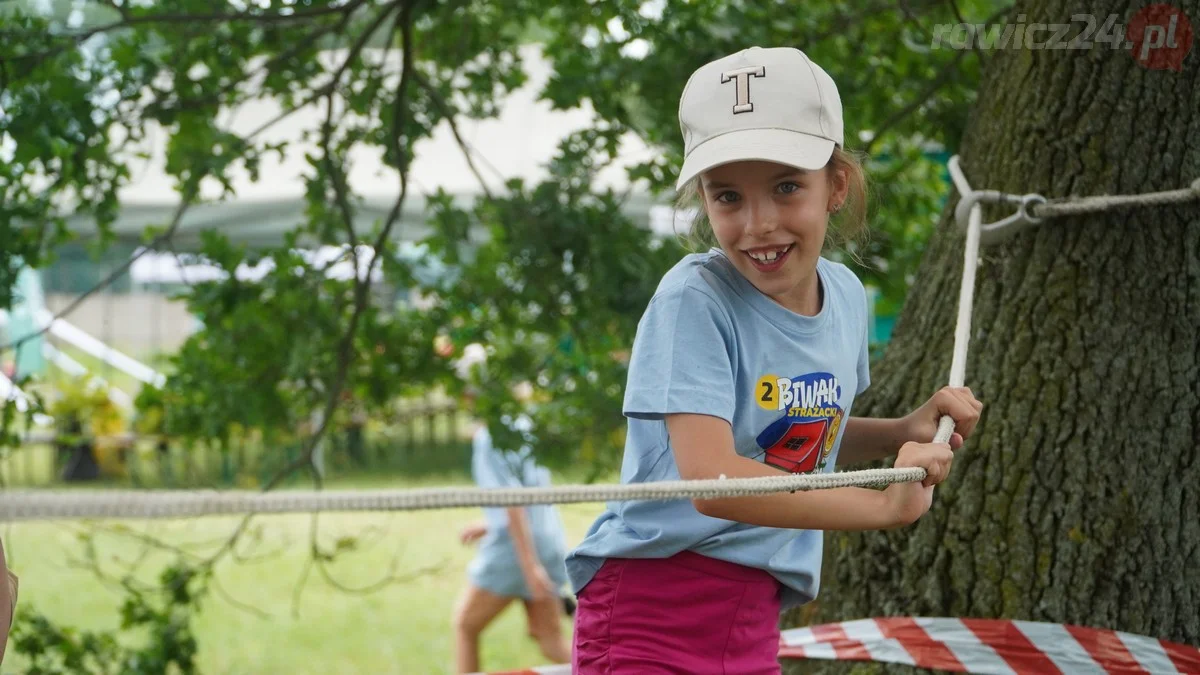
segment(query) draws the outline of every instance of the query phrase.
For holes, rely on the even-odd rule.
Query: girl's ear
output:
[[[828,169],[830,173],[830,195],[826,210],[835,211],[841,208],[844,204],[847,198],[849,190],[849,176],[847,171],[836,164],[832,164]]]

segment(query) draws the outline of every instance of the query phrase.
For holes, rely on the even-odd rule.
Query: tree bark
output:
[[[966,382],[987,405],[978,430],[958,454],[950,480],[936,490],[933,509],[915,525],[892,533],[828,534],[819,601],[786,616],[784,626],[897,615],[1025,619],[1115,629],[1200,646],[1200,202],[1051,220],[980,252]],[[1190,53],[1182,72],[1143,69],[1127,50],[1100,45],[1089,51],[1009,49],[988,51],[979,96],[959,153],[971,187],[1054,197],[1143,193],[1184,187],[1200,176],[1200,56]],[[907,413],[948,381],[965,238],[951,221],[959,195],[953,192],[883,360],[872,367],[874,384],[857,406],[856,415],[893,416]],[[1007,20],[1026,14],[1025,22],[1064,23],[1079,9],[1062,2],[1017,2]],[[1110,12],[1127,23],[1139,4],[1098,0],[1085,7],[1101,24]],[[832,662],[784,662],[790,672],[848,669]],[[1200,22],[1200,1],[1176,3],[1194,22]],[[985,208],[985,223],[1007,214]]]

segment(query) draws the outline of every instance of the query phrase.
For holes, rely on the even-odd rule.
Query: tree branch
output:
[[[341,214],[342,223],[350,249],[356,275],[359,268],[359,261],[357,253],[357,237],[354,227],[354,212],[349,202],[348,195],[348,188],[345,177],[340,167],[333,157],[333,152],[330,146],[334,116],[333,95],[326,96],[327,104],[327,113],[322,128],[320,141],[324,154],[322,161],[330,177],[335,197],[335,202]]]
[[[198,181],[187,187],[167,229],[149,244],[119,266],[103,279],[73,300],[65,307],[54,315],[48,323],[38,330],[0,347],[0,353],[17,349],[27,341],[43,335],[48,332],[52,323],[76,310],[85,300],[109,285],[126,273],[135,262],[148,252],[156,249],[173,236],[187,210],[192,204],[198,191]]]
[[[126,7],[110,2],[104,4],[120,13],[123,18],[119,21],[79,31],[62,31],[55,36],[81,42],[95,35],[113,31],[121,28],[141,25],[251,22],[266,25],[306,21],[324,16],[352,11],[368,0],[353,0],[341,5],[330,5],[318,8],[288,13],[268,13],[249,11],[226,13],[191,14],[187,13],[156,13],[134,14]],[[0,32],[0,36],[11,37],[12,33]]]
[[[931,41],[932,37],[921,23],[916,15],[909,6],[908,0],[900,0],[899,5],[901,12],[904,16],[906,23],[912,24],[923,36],[927,41]]]
[[[372,259],[365,274],[360,278],[356,273],[354,304],[347,328],[338,345],[337,369],[327,395],[321,422],[313,432],[300,456],[290,462],[277,472],[262,488],[263,492],[270,491],[299,469],[307,468],[316,476],[313,460],[315,449],[322,438],[338,406],[353,357],[353,344],[362,315],[366,309],[374,266],[379,263],[382,256],[378,254],[399,217],[407,191],[407,167],[404,162],[399,139],[400,133],[401,111],[405,108],[407,87],[412,73],[414,55],[412,33],[414,0],[403,3],[399,21],[403,38],[403,57],[402,71],[395,101],[396,109],[393,118],[390,142],[398,162],[401,188],[399,197],[394,204],[373,248],[377,253]],[[206,565],[213,565],[230,550],[255,515],[249,514],[242,519],[235,532],[221,549],[206,561]]]
[[[967,52],[963,50],[958,50],[954,57],[939,73],[932,82],[908,104],[885,121],[874,131],[871,139],[864,147],[864,152],[870,154],[874,148],[885,135],[889,131],[919,109],[923,105],[946,84]]]
[[[396,575],[395,571],[399,566],[400,552],[393,556],[388,572],[379,580],[360,587],[352,587],[344,584],[333,578],[327,567],[327,563],[335,558],[338,552],[326,553],[321,550],[318,539],[319,531],[319,512],[314,512],[312,516],[310,528],[310,565],[306,569],[303,576],[307,577],[308,571],[314,564],[324,580],[333,587],[347,594],[369,594],[394,583],[403,583],[444,568],[448,561],[444,560],[437,564],[422,568],[404,575]]]
[[[63,41],[58,46],[38,52],[10,57],[9,61],[16,63],[29,61],[34,64],[57,55],[69,47],[78,45],[97,35],[139,25],[212,23],[248,21],[262,25],[277,25],[297,21],[301,22],[339,13],[344,14],[342,21],[331,25],[342,26],[352,13],[369,0],[352,0],[344,5],[330,6],[288,14],[267,14],[247,12],[220,14],[155,14],[133,15],[125,8],[109,3],[104,3],[120,12],[123,20],[77,32],[65,32],[52,36]],[[0,38],[16,40],[27,34],[22,32],[0,31]],[[302,47],[312,46],[311,40],[304,40],[298,45]],[[318,36],[329,32],[318,30]]]
[[[866,143],[864,150],[869,155],[884,134],[920,108],[946,84],[966,53],[962,50],[958,50],[954,57],[917,97],[889,118],[874,133],[870,142]],[[990,25],[1012,10],[1012,6],[1005,6],[984,20],[984,25]],[[978,35],[971,33],[971,50],[983,60],[983,53],[978,44]],[[953,0],[947,0],[960,24],[966,24],[966,20]],[[908,10],[905,2],[901,2],[901,11],[916,24],[916,19]]]
[[[204,105],[209,105],[219,102],[221,97],[230,93],[238,86],[261,74],[270,75],[279,64],[291,60],[304,50],[312,48],[317,41],[332,32],[339,31],[347,25],[354,14],[368,0],[354,0],[344,7],[345,12],[339,21],[321,26],[296,41],[290,48],[277,54],[257,68],[226,84],[210,96],[191,99],[181,99],[177,105],[171,107],[150,105],[148,109],[152,111],[180,111],[191,110]]]
[[[300,601],[304,588],[306,585],[312,569],[315,563],[315,558],[311,555],[305,560],[305,565],[297,582],[293,589],[292,598],[292,614],[293,618],[299,618],[299,613]]]
[[[93,525],[90,530],[82,528],[76,530],[85,543],[86,562],[77,560],[70,561],[73,566],[90,571],[101,581],[115,587],[124,587],[136,584],[142,587],[142,592],[150,592],[153,588],[134,581],[137,568],[147,559],[150,552],[157,551],[172,553],[182,558],[196,560],[201,559],[199,555],[180,546],[168,543],[146,532],[140,532],[131,528]],[[98,532],[106,533],[110,535],[128,537],[144,545],[142,551],[131,563],[113,557],[114,562],[119,563],[123,569],[119,579],[110,575],[102,569],[93,539]],[[261,618],[269,618],[269,614],[259,608],[239,600],[223,587],[215,574],[207,574],[206,581],[218,595],[232,606]]]
[[[264,619],[270,618],[270,614],[260,608],[237,599],[221,585],[215,572],[208,575],[206,581],[216,592],[216,593],[233,607],[245,611],[258,617]]]
[[[492,199],[493,196],[474,162],[471,149],[460,134],[453,112],[441,95],[427,80],[418,73],[414,73],[414,79],[429,95],[447,122],[469,168],[476,178],[487,199]]]
[[[388,143],[396,160],[400,183],[400,193],[378,235],[374,249],[379,252],[399,221],[408,186],[408,162],[404,144],[404,124],[408,108],[407,96],[414,75],[413,2],[392,5],[381,13],[351,49],[349,55],[318,94],[330,98],[322,138],[334,185],[347,227],[352,228],[348,186],[341,168],[332,161],[333,112],[332,99],[342,75],[356,59],[369,38],[397,7],[401,7],[397,23],[403,36],[403,65],[396,93]],[[301,456],[280,471],[263,487],[263,491],[273,490],[286,477],[303,468],[309,469],[319,489],[321,480],[313,466],[313,455],[337,408],[353,362],[355,338],[369,302],[374,266],[380,263],[380,255],[374,255],[365,275],[355,277],[353,310],[337,346],[337,365],[326,394],[323,419],[307,440]],[[363,587],[346,586],[332,577],[326,563],[338,554],[323,552],[318,542],[319,513],[314,513],[310,534],[310,550],[312,557],[301,576],[300,589],[307,580],[313,566],[333,586],[349,593],[364,593],[435,570],[436,566],[403,575],[394,574],[399,565],[399,554],[393,561],[387,575],[379,581]],[[221,587],[214,574],[216,564],[229,553],[237,554],[237,546],[253,515],[241,519],[234,533],[220,544],[218,549],[195,566],[216,592],[233,605],[263,615],[259,609],[238,601]],[[178,227],[184,212],[197,193],[192,189],[179,205],[170,227],[142,252],[154,249],[169,240]],[[200,557],[195,553],[157,540],[149,535],[131,533],[149,546],[172,551],[189,558]],[[134,257],[98,286],[78,298],[55,318],[59,318],[75,308],[92,293],[118,277],[138,258]],[[97,554],[89,538],[87,550],[91,565],[103,580],[109,577],[96,564]]]
[[[118,527],[98,525],[93,525],[89,537],[96,532],[101,532],[113,535],[126,536],[153,549],[173,553],[182,557],[187,557],[197,559],[201,558],[198,554],[176,545],[167,543],[148,533],[136,531],[132,528],[120,526]]]
[[[966,24],[967,22],[957,4],[954,0],[946,0],[957,20],[961,24]]]
[[[239,552],[235,546],[231,551],[232,558],[239,563],[244,564],[257,564],[275,558],[281,557],[286,550],[289,542],[287,536],[282,537],[278,548],[273,550],[269,549],[264,552],[259,552],[252,554]]]
[[[184,195],[166,231],[103,279],[82,294],[54,316],[54,320],[65,317],[79,307],[84,300],[110,285],[121,276],[142,256],[168,242],[178,228],[186,211],[192,204],[198,194],[198,178]],[[395,8],[394,3],[380,14],[359,38],[344,61],[334,73],[330,81],[300,103],[284,110],[246,135],[242,141],[243,146],[268,129],[320,98],[331,94],[342,76],[353,60],[361,53],[370,37],[382,24]],[[0,346],[0,353],[18,348],[27,341],[45,334],[49,329],[49,324],[41,329],[9,344]],[[360,3],[366,0],[356,0]]]
[[[395,9],[394,5],[381,12],[371,24],[358,38],[340,67],[334,72],[329,83],[322,88],[327,102],[327,111],[321,132],[321,145],[324,152],[323,162],[330,174],[337,204],[342,215],[343,223],[352,255],[356,276],[359,269],[359,260],[357,250],[357,237],[353,226],[354,214],[348,198],[349,187],[339,165],[333,158],[333,154],[330,144],[333,133],[334,104],[333,100],[341,79],[351,64],[359,55],[371,37],[383,24]]]
[[[398,167],[400,186],[400,193],[387,218],[376,242],[375,250],[379,250],[394,225],[398,221],[407,192],[407,173],[408,169],[400,139],[402,135],[402,115],[409,82],[415,71],[413,64],[414,54],[412,47],[412,17],[413,1],[406,5],[401,15],[402,49],[402,69],[400,81],[398,85],[389,140]],[[371,264],[372,269],[378,259],[377,255]],[[369,279],[371,270],[366,277]]]

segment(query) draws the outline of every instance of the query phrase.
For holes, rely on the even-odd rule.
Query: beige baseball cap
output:
[[[726,163],[749,160],[769,161],[809,170],[820,169],[826,165],[835,147],[844,145],[842,109],[839,93],[832,78],[798,49],[752,47],[709,63],[696,70],[689,79],[680,100],[679,116],[685,147],[685,160],[677,182],[677,189],[703,172]]]

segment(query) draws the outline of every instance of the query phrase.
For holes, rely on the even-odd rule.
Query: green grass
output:
[[[333,587],[314,571],[297,597],[296,588],[309,558],[308,546],[313,517],[306,515],[264,516],[239,550],[249,561],[226,560],[218,569],[219,583],[228,595],[267,614],[266,619],[216,596],[208,598],[194,628],[200,645],[199,666],[205,674],[280,673],[399,673],[432,674],[448,672],[452,662],[451,615],[456,597],[465,584],[465,569],[475,551],[458,543],[458,530],[482,516],[477,508],[385,514],[361,513],[321,515],[319,519],[319,539],[327,545],[344,536],[359,536],[361,544],[328,567],[333,578],[346,586],[368,586],[391,574],[414,577],[369,594],[349,594]],[[131,533],[150,534],[200,555],[210,553],[234,530],[237,518],[217,517],[177,521],[109,521],[100,524],[68,523],[23,523],[6,526],[2,535],[12,568],[22,578],[19,609],[35,607],[54,621],[83,629],[115,628],[119,595],[90,571],[72,564],[83,552],[77,533],[98,528],[105,530],[96,537],[98,557],[104,570],[117,574],[120,562],[136,560],[145,548]],[[545,663],[534,643],[526,636],[523,612],[517,604],[511,605],[483,635],[482,666],[487,671],[512,669]],[[569,546],[574,546],[603,507],[600,503],[560,506]],[[149,580],[173,554],[151,553],[137,568],[138,576]],[[9,647],[4,672],[22,673],[27,663]],[[355,479],[357,487],[401,486],[395,481]],[[404,486],[447,484],[435,479],[405,482]]]

